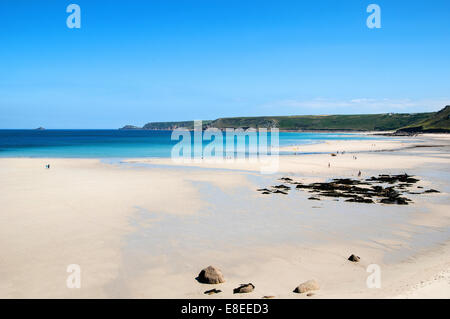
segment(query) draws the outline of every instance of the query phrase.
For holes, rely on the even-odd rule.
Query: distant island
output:
[[[45,128],[43,127],[39,127],[34,130],[45,130]]]
[[[399,134],[428,133],[450,133],[450,105],[448,105],[438,112],[414,113],[395,113],[373,114],[343,115],[314,115],[292,116],[274,116],[219,118],[215,120],[209,120],[203,121],[203,128],[216,128],[220,129],[231,128],[278,128],[283,131],[395,131]],[[121,128],[124,130],[171,130],[182,127],[189,129],[193,129],[194,125],[194,121],[179,121],[177,122],[151,122],[146,124],[142,127],[138,127],[133,125],[127,125]]]

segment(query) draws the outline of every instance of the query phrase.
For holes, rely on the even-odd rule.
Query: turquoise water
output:
[[[173,146],[180,141],[171,139],[172,131],[124,130],[0,130],[0,157],[53,157],[76,158],[116,158],[139,157],[170,157]],[[316,143],[328,140],[365,140],[382,139],[383,137],[366,136],[349,133],[333,133],[279,132],[279,146],[298,145]],[[212,141],[203,141],[203,147],[210,143]],[[270,146],[270,135],[267,140]],[[248,147],[248,139],[245,143]]]

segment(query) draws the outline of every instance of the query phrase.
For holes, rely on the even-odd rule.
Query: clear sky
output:
[[[446,0],[371,0],[259,1],[241,0],[160,0],[136,1],[54,0],[44,1],[0,0],[0,128],[117,128],[127,124],[142,125],[150,121],[209,119],[230,116],[329,114],[435,111],[450,103],[450,1]],[[376,2],[381,8],[381,29],[370,29],[366,26],[367,6]],[[81,29],[68,29],[66,8],[71,2],[81,6]]]

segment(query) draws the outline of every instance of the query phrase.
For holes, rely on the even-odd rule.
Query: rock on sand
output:
[[[223,291],[215,289],[210,289],[212,290],[208,290],[203,293],[209,295],[216,294],[217,294]]]
[[[220,270],[220,269],[217,268],[213,266],[208,266],[208,267],[202,270],[201,271],[196,279],[200,282],[202,283],[211,284],[217,284],[225,282],[224,278]]]
[[[248,283],[250,284],[241,284],[240,287],[234,289],[233,292],[234,293],[249,293],[253,291],[255,287],[252,283]]]
[[[319,290],[320,288],[319,284],[314,280],[309,280],[305,282],[300,284],[299,286],[295,288],[294,292],[297,293],[303,293],[308,292],[314,290]]]

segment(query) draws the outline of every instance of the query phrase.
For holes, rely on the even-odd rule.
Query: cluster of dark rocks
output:
[[[273,193],[276,194],[280,194],[287,195],[289,190],[291,189],[291,187],[284,185],[280,184],[282,185],[276,185],[271,187],[271,189],[269,189],[265,188],[256,190],[259,191],[263,194],[269,194]]]
[[[404,195],[406,194],[439,193],[439,191],[432,189],[426,190],[422,192],[412,192],[411,188],[420,180],[408,174],[392,175],[382,174],[377,176],[373,176],[364,180],[345,178],[333,179],[329,182],[320,182],[309,184],[304,184],[296,181],[286,176],[279,180],[288,184],[295,185],[295,189],[305,190],[313,194],[314,196],[309,197],[310,200],[320,200],[319,196],[337,198],[346,198],[345,202],[370,203],[374,203],[406,205],[412,201]],[[282,194],[287,195],[289,190],[291,190],[291,186],[282,184],[273,186],[269,189],[267,188],[257,190],[263,194]],[[423,188],[418,185],[418,189]]]

